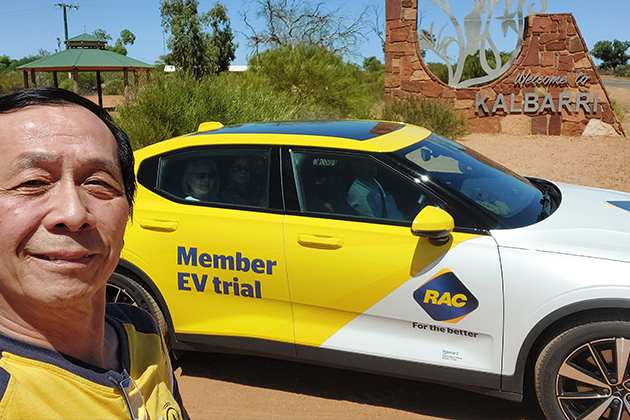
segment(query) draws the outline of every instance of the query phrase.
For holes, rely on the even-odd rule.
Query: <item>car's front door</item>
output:
[[[453,232],[447,244],[436,245],[411,233],[411,219],[426,205],[441,205],[440,200],[423,188],[421,181],[409,178],[368,155],[293,148],[287,152],[295,186],[285,181],[285,188],[295,188],[299,210],[285,217],[285,237],[286,259],[298,351],[316,347],[500,374],[503,316],[501,271],[496,243],[490,236]]]

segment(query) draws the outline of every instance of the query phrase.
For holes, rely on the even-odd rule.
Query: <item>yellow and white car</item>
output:
[[[135,154],[139,188],[132,222],[128,226],[120,264],[110,280],[108,300],[132,302],[150,311],[158,321],[173,349],[246,352],[456,385],[503,398],[521,400],[526,376],[532,373],[540,403],[549,419],[619,419],[630,414],[630,194],[568,185],[519,176],[471,150],[419,127],[401,123],[369,121],[263,123],[224,127],[218,123],[203,123],[197,132],[146,147]]]

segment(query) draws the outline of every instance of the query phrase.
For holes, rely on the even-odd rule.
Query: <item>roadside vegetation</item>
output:
[[[468,121],[465,117],[459,116],[444,102],[439,99],[411,97],[394,101],[384,107],[382,118],[386,120],[401,121],[424,127],[445,137],[453,139],[459,138],[469,133]]]
[[[166,139],[195,131],[201,122],[210,121],[218,121],[225,125],[256,121],[283,120],[297,119],[314,112],[309,106],[299,102],[296,98],[282,92],[275,92],[246,74],[226,73],[197,81],[192,75],[180,74],[161,74],[156,72],[151,81],[128,97],[124,106],[118,108],[115,118],[117,122],[128,134],[135,149]]]

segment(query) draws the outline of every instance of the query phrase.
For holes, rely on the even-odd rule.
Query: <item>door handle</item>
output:
[[[324,249],[337,249],[342,247],[344,243],[344,239],[337,237],[324,236],[308,234],[298,234],[298,243],[303,246],[308,247]]]
[[[178,229],[178,222],[174,221],[163,220],[141,219],[139,223],[139,226],[144,229],[151,230],[166,232],[172,232]]]

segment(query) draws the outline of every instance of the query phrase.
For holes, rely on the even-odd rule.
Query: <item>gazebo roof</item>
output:
[[[96,37],[96,36],[85,33],[83,33],[67,40],[66,42],[87,41],[101,41],[106,42],[106,40]]]
[[[130,71],[153,68],[154,66],[114,52],[102,49],[94,48],[69,48],[65,50],[28,63],[18,67],[19,70],[28,70],[33,69],[37,71],[73,71],[75,68],[81,71],[122,71],[126,69]],[[72,39],[78,41],[78,36]]]
[[[77,48],[94,48],[105,49],[105,45],[107,44],[107,40],[98,38],[92,35],[86,33],[79,35],[65,41],[66,46],[68,49]]]

